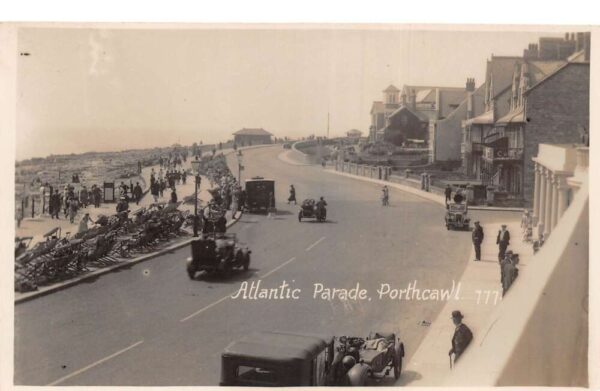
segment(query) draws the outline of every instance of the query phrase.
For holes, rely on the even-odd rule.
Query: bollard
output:
[[[35,199],[33,196],[31,199],[32,203],[31,201],[31,217],[34,218],[35,206]]]

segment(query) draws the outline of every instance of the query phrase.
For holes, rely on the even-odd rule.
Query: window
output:
[[[275,370],[251,366],[239,365],[236,371],[236,377],[243,381],[243,383],[256,385],[259,386],[272,386],[278,384],[277,379],[277,373],[274,371]]]

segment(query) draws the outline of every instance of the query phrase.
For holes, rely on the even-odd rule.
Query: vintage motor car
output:
[[[374,378],[380,378],[388,375],[392,370],[395,379],[399,379],[402,368],[402,362],[404,355],[404,345],[394,333],[371,332],[367,338],[342,336],[338,338],[339,343],[337,349],[345,355],[351,355],[359,363],[367,366],[367,376]]]
[[[468,211],[468,206],[466,202],[462,202],[460,203],[448,203],[446,212],[445,217],[445,223],[448,230],[452,229],[455,230],[469,230],[470,226],[470,218],[467,217]]]
[[[294,386],[365,386],[368,378],[381,374],[386,375],[391,367],[396,368],[394,374],[400,376],[401,360],[404,353],[403,345],[396,339],[394,333],[381,338],[379,333],[372,334],[379,337],[372,340],[359,338],[353,338],[279,332],[255,332],[233,342],[225,348],[221,358],[221,386],[287,387]],[[367,346],[365,341],[372,341]],[[356,347],[351,345],[361,343]]]
[[[246,191],[245,208],[250,212],[265,212],[275,209],[275,181],[261,177],[253,177],[253,178],[245,181],[245,193]]]
[[[317,203],[314,199],[305,199],[302,203],[300,209],[298,213],[298,221],[301,222],[303,218],[315,218],[318,222],[322,222],[326,220],[326,209],[324,206],[321,212],[318,210]]]
[[[220,272],[225,276],[229,276],[233,270],[241,268],[245,271],[249,269],[251,251],[246,247],[241,246],[237,241],[236,235],[232,233],[208,235],[191,242],[191,248],[192,256],[187,259],[187,272],[190,279],[194,279],[197,272],[204,271],[208,273]]]

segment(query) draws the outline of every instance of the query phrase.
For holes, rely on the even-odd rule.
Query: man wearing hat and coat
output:
[[[449,357],[453,354],[455,355],[454,362],[456,362],[465,350],[473,338],[473,335],[471,331],[466,325],[462,323],[463,316],[461,312],[457,310],[452,312],[452,320],[455,326],[456,326],[454,334],[452,338],[452,347],[449,352]]]
[[[475,226],[472,233],[472,241],[474,246],[475,252],[475,261],[480,261],[481,259],[481,244],[484,238],[484,233],[479,221],[474,221]]]
[[[498,232],[497,239],[497,243],[499,247],[498,260],[500,262],[504,259],[506,251],[510,241],[510,234],[508,230],[506,229],[507,225],[502,223],[501,228],[502,229]]]

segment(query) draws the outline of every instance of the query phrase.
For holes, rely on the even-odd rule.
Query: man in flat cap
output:
[[[484,233],[479,221],[474,221],[475,226],[472,233],[472,241],[474,246],[475,252],[475,261],[480,261],[481,259],[481,244],[484,238]]]
[[[454,354],[454,362],[456,362],[465,350],[473,338],[473,335],[471,331],[466,325],[462,323],[463,316],[461,312],[457,310],[452,312],[452,320],[455,326],[456,326],[454,334],[452,338],[452,347],[449,352],[449,356],[453,356],[451,355]]]
[[[498,260],[500,262],[504,259],[506,251],[510,241],[510,234],[508,230],[507,229],[506,230],[507,226],[506,224],[502,224],[497,236],[497,243],[499,247]]]

